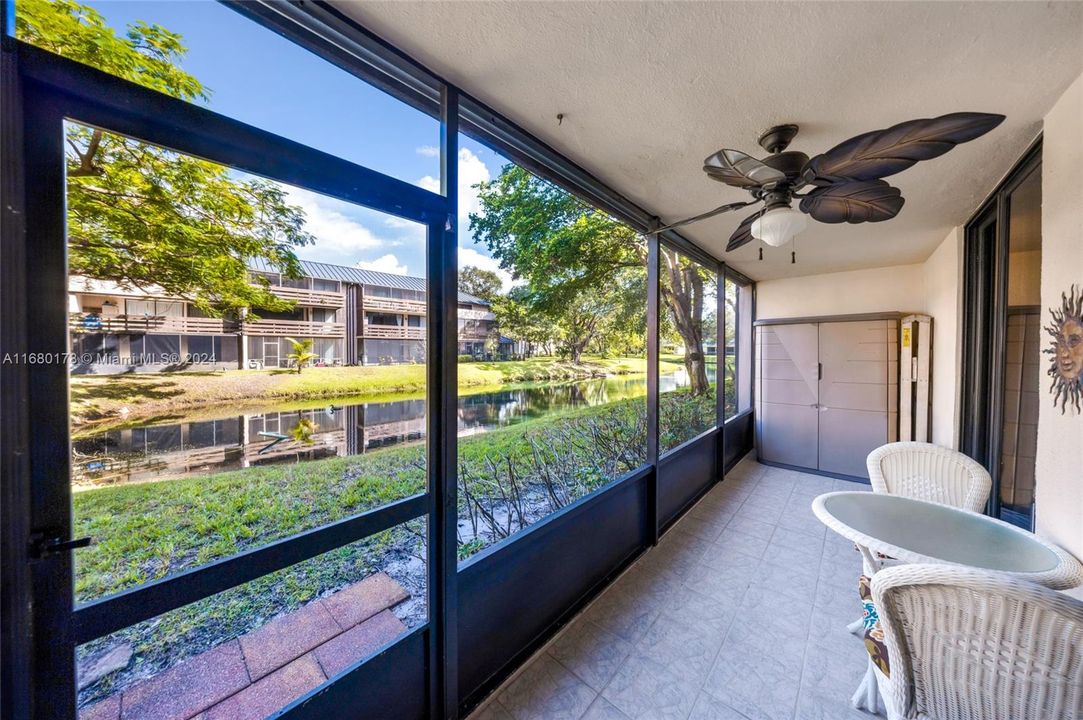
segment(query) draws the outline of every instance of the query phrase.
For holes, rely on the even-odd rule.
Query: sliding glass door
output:
[[[1024,528],[1034,527],[1035,454],[1041,367],[1040,269],[1041,263],[1041,143],[1031,149],[966,228],[964,267],[963,387],[960,434],[962,450],[984,464],[994,480],[988,511],[993,515]]]

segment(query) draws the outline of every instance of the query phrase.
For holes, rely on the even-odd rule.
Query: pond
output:
[[[425,435],[425,400],[413,395],[402,400],[371,402],[358,398],[336,398],[315,406],[313,402],[284,402],[236,414],[224,406],[218,414],[202,410],[198,415],[103,432],[73,440],[72,482],[75,490],[134,482],[147,482],[205,475],[268,464],[294,462],[363,453],[400,444],[421,441]],[[570,408],[599,405],[646,395],[646,376],[637,375],[569,382],[536,384],[460,396],[458,402],[458,433],[461,438],[496,428],[533,420]],[[660,392],[671,391],[688,384],[684,370],[660,376]],[[708,375],[714,380],[713,366]]]

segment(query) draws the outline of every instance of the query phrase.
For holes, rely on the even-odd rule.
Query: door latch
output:
[[[42,533],[34,533],[30,539],[29,552],[30,558],[34,560],[43,559],[49,556],[65,552],[70,552],[76,549],[90,546],[94,540],[90,536],[69,540],[64,540],[59,536]]]

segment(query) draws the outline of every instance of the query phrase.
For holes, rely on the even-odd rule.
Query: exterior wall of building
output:
[[[207,318],[184,300],[124,289],[109,283],[73,277],[70,301],[73,352],[88,359],[73,370],[78,373],[159,372],[193,366],[220,369],[286,367],[293,346],[286,338],[312,340],[317,365],[425,363],[426,301],[422,291],[309,277],[285,278],[275,273],[253,272],[254,277],[266,280],[272,293],[295,304],[294,310],[278,312],[258,311],[239,320]],[[480,357],[501,356],[498,349],[494,314],[481,303],[460,303],[460,353]]]

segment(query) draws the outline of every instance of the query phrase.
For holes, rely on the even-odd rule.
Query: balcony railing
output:
[[[319,291],[279,286],[271,286],[268,290],[278,297],[304,306],[334,308],[342,308],[345,304],[345,297],[343,293],[337,292]]]
[[[369,295],[363,295],[363,307],[365,311],[374,311],[420,315],[426,315],[427,306],[424,301],[374,297]]]
[[[495,320],[495,313],[488,311],[476,310],[458,309],[457,313],[458,319],[471,320],[476,320],[491,321]]]
[[[362,427],[363,439],[365,444],[389,438],[399,437],[420,436],[426,432],[426,422],[424,418],[396,421]]]
[[[135,334],[230,334],[238,332],[240,326],[236,321],[217,318],[205,318],[170,316],[124,315],[107,316],[72,314],[69,320],[70,329],[80,332]]]
[[[426,328],[422,327],[394,326],[387,326],[364,323],[362,337],[378,339],[409,339],[422,340],[426,339]]]
[[[264,336],[321,337],[345,337],[345,323],[266,319],[252,321],[246,321],[241,324],[241,330],[245,335]]]

